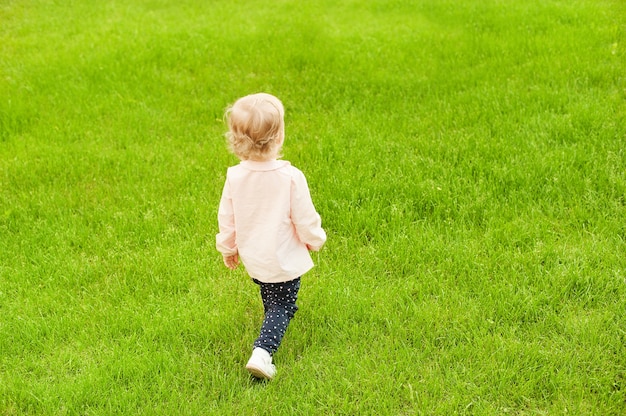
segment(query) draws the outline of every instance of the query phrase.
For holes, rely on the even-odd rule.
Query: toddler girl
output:
[[[225,266],[234,270],[241,260],[253,281],[260,286],[265,315],[259,336],[254,343],[254,350],[245,368],[257,378],[272,379],[277,372],[271,358],[278,348],[289,323],[297,310],[296,302],[300,284],[300,277],[314,266],[309,250],[318,251],[326,241],[326,235],[321,226],[321,219],[312,202],[307,183],[303,173],[286,161],[278,160],[284,140],[284,109],[280,100],[270,94],[261,93],[244,96],[225,111],[229,130],[226,134],[230,149],[240,160],[239,164],[228,169],[218,213],[219,231],[216,237],[216,248],[222,253]]]

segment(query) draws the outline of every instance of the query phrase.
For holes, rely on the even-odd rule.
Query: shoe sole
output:
[[[253,376],[260,379],[264,379],[271,380],[273,377],[269,374],[264,371],[260,368],[253,365],[247,364],[246,368]]]

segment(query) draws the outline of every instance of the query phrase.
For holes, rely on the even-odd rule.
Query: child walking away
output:
[[[216,237],[216,247],[223,255],[224,264],[231,269],[235,269],[241,260],[253,282],[259,285],[265,313],[259,336],[254,342],[252,354],[246,366],[247,370],[257,378],[272,379],[277,372],[271,358],[279,347],[289,323],[298,309],[296,305],[301,276],[314,266],[309,250],[318,251],[326,241],[326,235],[321,226],[321,219],[312,202],[306,179],[302,172],[286,161],[279,159],[284,139],[284,108],[279,99],[269,94],[260,93],[239,98],[226,112],[228,127],[227,137],[230,149],[240,160],[239,164],[228,169],[218,212],[219,232]]]

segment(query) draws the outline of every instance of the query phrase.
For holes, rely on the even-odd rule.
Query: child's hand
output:
[[[223,258],[224,263],[229,269],[234,270],[236,269],[239,263],[238,254],[233,254],[235,255],[225,256]]]

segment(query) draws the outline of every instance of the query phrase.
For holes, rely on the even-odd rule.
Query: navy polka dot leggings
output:
[[[290,321],[293,317],[298,309],[296,305],[297,297],[300,286],[300,277],[290,281],[279,283],[264,283],[254,279],[252,280],[259,285],[265,313],[264,321],[259,336],[254,343],[254,348],[259,347],[264,349],[273,355],[279,347]]]

